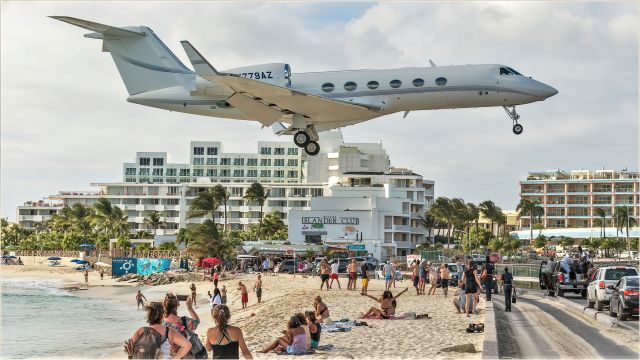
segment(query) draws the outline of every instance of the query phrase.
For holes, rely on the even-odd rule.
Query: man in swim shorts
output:
[[[331,277],[330,275],[331,280],[329,284],[329,288],[331,288],[334,280],[338,283],[339,289],[341,289],[341,285],[339,281],[338,273],[339,265],[339,260],[334,258],[334,262],[330,265],[331,271]]]
[[[389,260],[383,267],[383,269],[385,280],[385,290],[389,290],[391,286],[392,281],[393,267]]]
[[[242,291],[241,292],[241,297],[242,307],[244,310],[247,306],[248,300],[248,292],[246,286],[240,281],[238,284],[238,290]]]
[[[326,284],[326,287],[328,291],[329,289],[329,279],[330,267],[326,259],[322,259],[320,266],[320,268],[321,286],[320,290],[322,290],[324,284]]]
[[[356,290],[357,271],[357,267],[356,260],[352,259],[347,268],[347,270],[349,277],[348,286],[348,290]]]

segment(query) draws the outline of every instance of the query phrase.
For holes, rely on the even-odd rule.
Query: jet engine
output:
[[[283,87],[291,87],[291,69],[289,64],[281,63],[270,63],[268,64],[264,64],[241,67],[227,70],[223,72],[234,74],[251,79],[264,82]]]

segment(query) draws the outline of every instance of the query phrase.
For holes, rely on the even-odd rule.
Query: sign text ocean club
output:
[[[324,216],[319,217],[302,217],[302,224],[334,224],[355,225],[359,225],[359,218],[351,217]]]

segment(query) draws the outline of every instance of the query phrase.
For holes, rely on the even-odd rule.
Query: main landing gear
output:
[[[515,106],[503,106],[503,107],[505,111],[513,121],[513,131],[516,135],[520,135],[523,131],[523,126],[517,122],[520,117],[516,111]]]
[[[319,138],[317,133],[313,125],[308,125],[306,130],[300,130],[296,132],[293,139],[296,146],[303,148],[308,155],[312,156],[317,155],[320,151],[320,146],[317,141]]]

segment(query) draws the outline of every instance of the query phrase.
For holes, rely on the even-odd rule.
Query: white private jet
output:
[[[52,16],[52,18],[94,31],[84,37],[103,40],[103,51],[110,52],[129,94],[128,102],[169,110],[215,117],[257,121],[266,126],[271,126],[278,135],[293,135],[294,143],[311,155],[319,154],[318,132],[348,126],[382,116],[403,111],[405,118],[410,111],[423,110],[502,106],[513,121],[513,132],[518,135],[523,131],[515,106],[544,100],[558,93],[553,87],[524,76],[510,67],[496,64],[480,65],[442,66],[419,67],[379,70],[349,70],[292,74],[290,66],[284,63],[263,64],[218,71],[186,40],[181,43],[195,71],[188,69],[149,28],[144,26],[119,28],[67,16]]]

